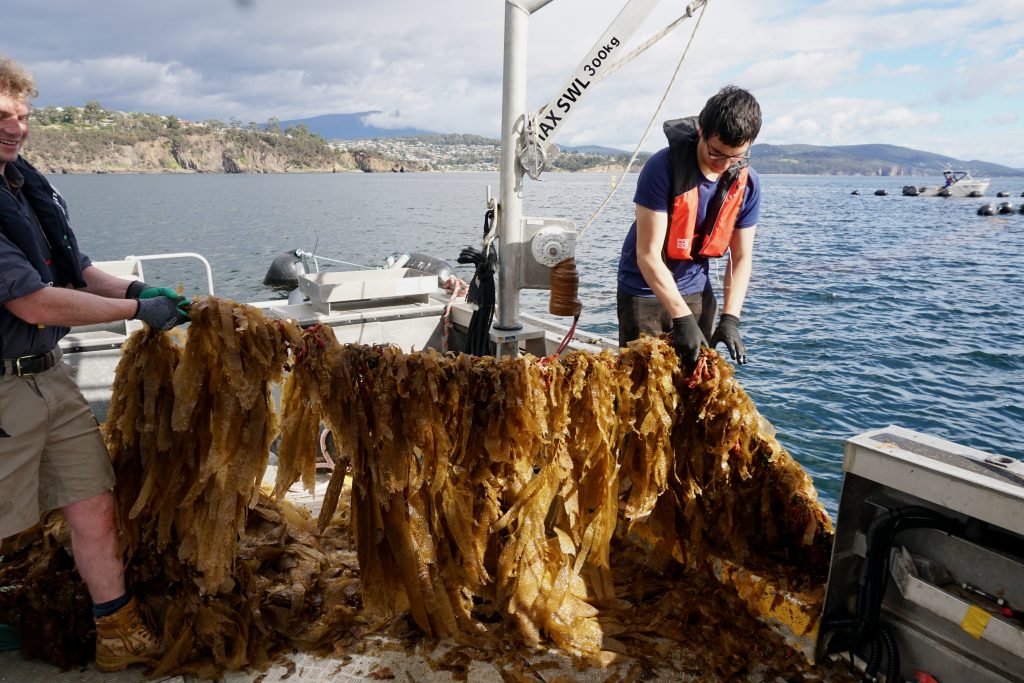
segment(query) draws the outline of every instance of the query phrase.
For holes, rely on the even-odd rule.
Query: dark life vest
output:
[[[86,286],[82,273],[78,243],[71,229],[64,200],[40,172],[20,156],[13,163],[25,180],[21,190],[35,214],[51,248],[50,263],[47,262],[37,236],[37,228],[19,210],[17,200],[11,192],[0,191],[0,229],[5,237],[21,251],[40,274],[42,280],[61,287],[69,285],[79,289]]]
[[[668,213],[668,226],[663,253],[667,259],[692,260],[698,257],[721,257],[728,248],[743,201],[748,174],[746,162],[735,164],[720,176],[715,192],[707,206],[705,218],[699,231],[696,220],[699,206],[698,187],[701,181],[697,157],[699,138],[697,117],[689,117],[664,122],[664,131],[668,139],[673,191]]]

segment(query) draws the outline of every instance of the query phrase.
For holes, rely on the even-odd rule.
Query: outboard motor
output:
[[[978,208],[977,215],[984,216],[992,216],[996,214],[996,209],[994,205],[990,204],[985,204]],[[1024,208],[1024,206],[1021,207]]]
[[[884,189],[878,189],[873,193],[877,196],[886,196],[888,195],[888,191]]]
[[[997,210],[998,214],[1011,214],[1016,213],[1017,209],[1012,203],[1008,202],[1003,202],[998,205]]]
[[[282,253],[275,257],[265,276],[263,284],[270,287],[291,289],[298,286],[298,276],[307,272],[301,260],[294,250]]]
[[[395,253],[386,257],[384,263],[385,269],[388,269],[405,267],[410,257],[410,255],[406,253]]]
[[[902,194],[905,196],[919,196],[919,191],[917,187],[912,185],[902,187]]]

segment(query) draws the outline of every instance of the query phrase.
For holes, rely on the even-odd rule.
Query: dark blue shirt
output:
[[[653,155],[646,163],[640,173],[633,202],[652,211],[667,213],[674,199],[669,151],[667,147]],[[618,270],[618,288],[633,296],[655,296],[645,281],[637,263],[636,245],[637,227],[634,220],[622,245]],[[668,259],[666,263],[673,276],[682,296],[702,292],[708,281],[708,258],[698,258],[692,261]],[[760,198],[760,184],[758,175],[752,168],[748,168],[748,178],[743,203],[735,226],[739,229],[755,226],[759,218]],[[699,203],[697,217],[698,230],[703,226],[708,203],[714,195],[719,181],[708,181],[698,169],[701,181],[698,187]]]
[[[0,357],[9,359],[46,352],[55,346],[68,332],[70,328],[59,326],[40,326],[27,323],[14,315],[1,304],[33,293],[53,283],[44,282],[40,274],[21,250],[0,229]],[[10,192],[15,198],[19,212],[35,227],[39,227],[38,219],[21,190],[24,179],[13,163],[6,163],[0,185],[0,192]],[[49,255],[50,250],[41,227],[37,232],[42,253]],[[79,254],[79,260],[83,269],[89,266],[91,262],[85,255]]]

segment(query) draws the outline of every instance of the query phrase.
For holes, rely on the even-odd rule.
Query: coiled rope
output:
[[[469,289],[469,284],[452,274],[447,279],[442,287],[451,294],[442,317],[443,322],[441,346],[442,353],[447,353],[449,349],[449,344],[448,339],[451,326],[451,310],[456,299],[467,296]]]

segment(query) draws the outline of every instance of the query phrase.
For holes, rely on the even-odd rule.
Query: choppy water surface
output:
[[[986,199],[949,199],[899,196],[903,178],[763,176],[764,203],[757,237],[755,271],[741,326],[751,362],[737,374],[762,413],[775,425],[781,443],[811,472],[832,514],[836,510],[845,438],[894,423],[994,453],[1024,458],[1024,219],[1024,214],[979,218],[975,210],[1002,189],[1013,194],[1009,201],[1024,203],[1024,178],[994,180]],[[95,259],[118,259],[128,254],[197,251],[212,261],[219,294],[245,300],[274,296],[260,284],[274,255],[298,247],[356,263],[376,265],[390,252],[421,251],[454,262],[462,246],[479,243],[487,184],[497,193],[496,173],[429,174],[62,176],[52,178],[71,203],[72,219],[84,250]],[[578,246],[584,314],[580,326],[615,338],[615,271],[621,242],[631,218],[635,175],[629,177]],[[527,215],[564,217],[583,225],[612,186],[608,175],[548,174],[542,182],[527,182],[524,198]],[[147,280],[201,289],[197,271],[147,266]],[[524,293],[523,308],[540,310],[547,294]],[[878,188],[889,189],[890,197],[873,196]],[[939,184],[937,179],[913,179],[919,184]]]

